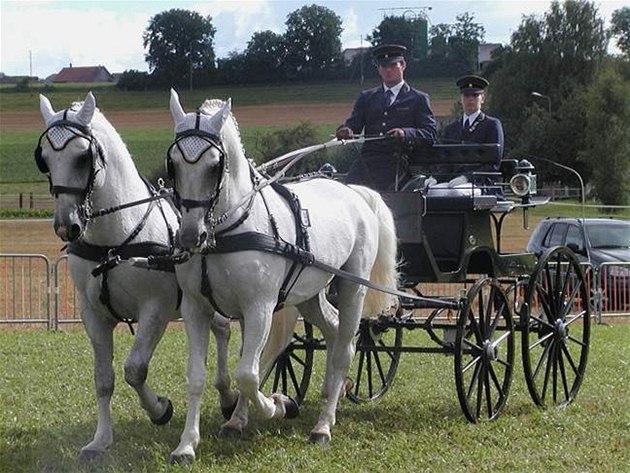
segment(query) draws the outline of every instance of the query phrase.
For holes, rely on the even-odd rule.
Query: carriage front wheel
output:
[[[299,404],[303,403],[310,382],[313,366],[313,359],[315,347],[321,342],[313,336],[313,326],[309,323],[303,322],[303,331],[295,331],[291,342],[285,350],[279,355],[274,364],[261,383],[261,387],[269,386],[271,392],[280,392],[292,398]]]
[[[387,315],[377,319],[363,319],[360,324],[356,348],[356,354],[349,372],[346,395],[351,400],[356,403],[361,403],[375,400],[384,395],[393,382],[400,358],[400,350],[402,343],[402,329],[401,325],[387,323],[391,320]]]
[[[542,255],[530,279],[527,289],[525,303],[521,310],[520,325],[522,337],[522,353],[525,377],[530,395],[536,404],[543,407],[550,404],[560,407],[566,406],[574,399],[581,385],[586,367],[590,337],[590,320],[589,293],[583,272],[574,253],[566,247],[556,247],[548,250]]]
[[[514,330],[511,310],[505,292],[497,280],[490,278],[482,278],[477,281],[468,293],[464,304],[458,316],[454,349],[454,361],[456,388],[461,408],[467,419],[473,423],[484,419],[491,420],[496,418],[505,406],[513,373],[514,359]]]

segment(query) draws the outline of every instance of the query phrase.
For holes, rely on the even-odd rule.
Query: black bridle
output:
[[[215,234],[212,230],[227,218],[227,213],[218,218],[214,218],[214,211],[220,198],[229,170],[227,155],[220,137],[212,133],[199,129],[201,112],[197,111],[197,116],[195,128],[176,133],[175,140],[168,149],[166,157],[166,168],[168,177],[172,180],[174,197],[177,204],[188,211],[194,208],[205,208],[204,222],[210,227],[210,242],[211,246]],[[175,176],[175,168],[171,154],[174,147],[178,149],[183,159],[190,164],[196,164],[209,149],[215,149],[219,152],[217,171],[218,176],[213,194],[207,199],[200,200],[190,199],[182,199],[177,188]],[[193,155],[188,146],[184,146],[183,140],[198,139]]]
[[[67,119],[67,114],[68,110],[64,110],[63,119],[52,122],[48,127],[39,137],[38,144],[34,152],[35,160],[39,170],[43,173],[47,175],[49,181],[50,193],[55,197],[61,194],[69,194],[82,196],[83,202],[80,206],[80,218],[85,225],[92,217],[92,198],[97,171],[95,163],[95,159],[99,156],[103,164],[105,162],[103,149],[88,127]],[[64,150],[68,144],[78,138],[82,138],[88,141],[88,148],[85,154],[79,157],[84,157],[90,161],[89,166],[90,170],[86,187],[76,187],[53,185],[48,166],[44,160],[42,154],[42,142],[45,136],[53,150],[58,152]],[[50,133],[56,130],[68,130],[73,136],[63,141],[64,142],[58,147],[51,138]]]

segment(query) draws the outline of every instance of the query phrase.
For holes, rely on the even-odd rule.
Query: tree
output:
[[[617,39],[616,43],[618,47],[627,58],[630,59],[630,7],[627,6],[614,11],[611,20],[611,26],[609,30],[612,37]]]
[[[578,99],[582,91],[592,83],[606,54],[607,39],[603,20],[599,17],[594,3],[575,0],[566,0],[562,5],[555,0],[543,17],[529,16],[524,18],[520,26],[512,36],[511,45],[504,49],[497,60],[500,67],[492,67],[495,71],[490,78],[491,85],[489,105],[489,112],[502,120],[506,137],[506,148],[510,155],[520,156],[532,154],[553,159],[560,163],[576,168],[588,178],[589,168],[582,163],[577,162],[577,155],[582,146],[586,129],[584,105]],[[543,174],[547,180],[553,177],[571,178],[565,173],[542,165]],[[549,98],[542,102],[531,95],[534,91]],[[551,103],[551,114],[546,107]],[[544,126],[536,125],[543,120]]]
[[[285,23],[287,27],[284,37],[284,42],[287,50],[286,63],[288,74],[293,77],[312,78],[319,78],[324,77],[326,71],[336,65],[339,60],[341,49],[340,35],[343,30],[341,18],[328,8],[315,5],[303,7],[289,14]]]
[[[251,81],[278,81],[284,79],[284,72],[282,68],[285,62],[286,56],[286,49],[283,36],[270,31],[255,32],[247,45],[245,52],[247,73]]]
[[[402,16],[386,16],[367,38],[374,46],[385,44],[399,44],[407,47],[409,59],[421,59],[426,57],[428,51],[427,32],[427,20],[423,17],[408,19]]]
[[[464,13],[456,16],[457,22],[451,27],[451,35],[448,40],[449,47],[452,61],[469,70],[466,72],[475,72],[477,69],[479,47],[485,35],[485,28],[480,24],[474,22],[474,16],[468,13]]]
[[[160,13],[152,17],[143,35],[143,47],[149,51],[145,54],[145,59],[148,63],[152,73],[160,83],[179,86],[192,84],[193,76],[198,78],[203,82],[207,82],[210,74],[214,67],[215,56],[213,46],[214,36],[216,32],[210,16],[206,18],[195,12],[179,9],[173,9]]]
[[[627,205],[630,201],[630,122],[630,78],[624,76],[620,70],[622,65],[610,61],[602,71],[595,82],[585,95],[587,125],[586,130],[585,148],[580,152],[580,160],[590,165],[592,169],[592,179],[597,196],[605,205]]]

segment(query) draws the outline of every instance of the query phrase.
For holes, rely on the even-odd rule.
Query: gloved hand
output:
[[[336,138],[340,140],[350,139],[353,138],[354,134],[352,130],[348,127],[342,127],[336,130]]]

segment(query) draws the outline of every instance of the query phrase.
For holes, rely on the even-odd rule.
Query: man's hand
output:
[[[353,138],[354,134],[352,130],[348,127],[342,127],[336,130],[336,138],[340,140],[350,139]]]
[[[394,137],[399,139],[403,139],[404,137],[404,130],[400,128],[392,128],[394,129],[390,129],[386,134],[388,136]]]

